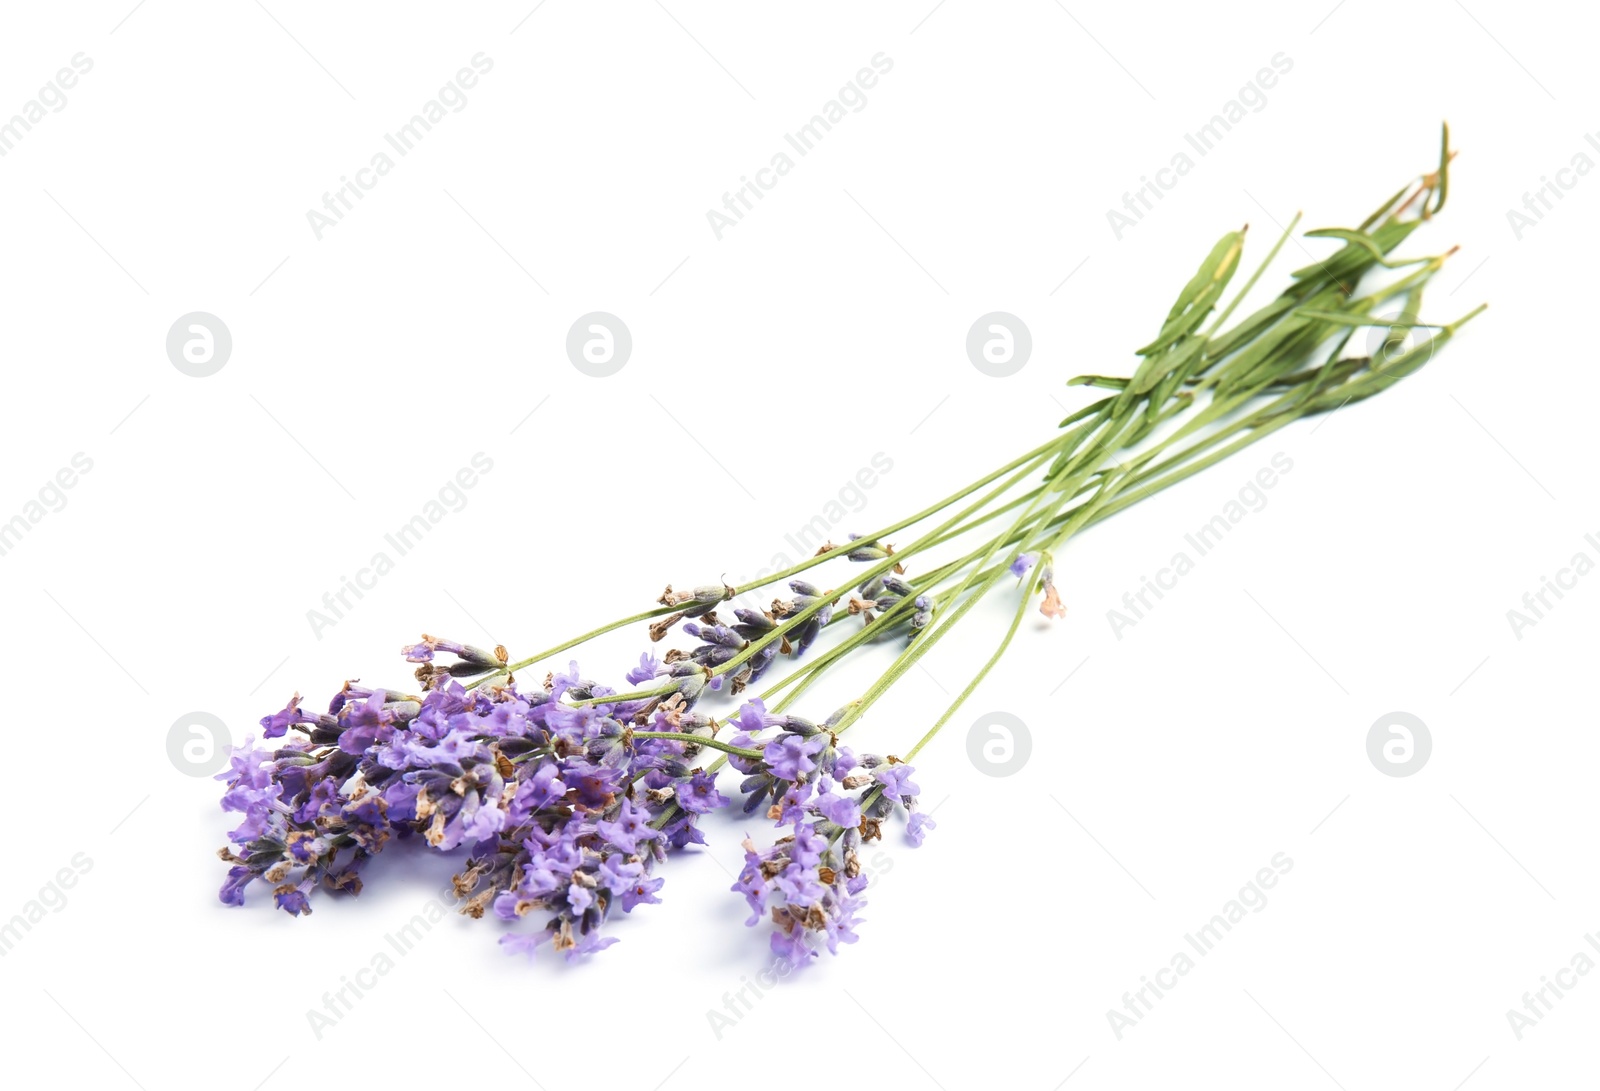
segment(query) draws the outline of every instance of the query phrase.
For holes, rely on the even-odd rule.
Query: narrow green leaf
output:
[[[1087,386],[1120,391],[1128,385],[1129,379],[1124,377],[1093,375],[1079,375],[1068,380],[1067,386]]]
[[[1058,428],[1064,428],[1085,418],[1102,412],[1114,399],[1104,398],[1078,409],[1059,423]]]
[[[1340,228],[1325,228],[1306,232],[1304,237],[1313,238],[1327,237],[1340,239],[1346,242],[1366,249],[1373,257],[1381,262],[1385,260],[1385,254],[1369,236],[1363,232]]]
[[[1157,337],[1136,353],[1141,356],[1148,356],[1165,349],[1196,328],[1220,297],[1238,266],[1243,244],[1244,231],[1234,231],[1223,236],[1179,295]]]

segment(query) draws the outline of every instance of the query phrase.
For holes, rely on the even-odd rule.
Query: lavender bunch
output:
[[[258,879],[288,914],[309,914],[315,890],[359,894],[364,863],[392,842],[467,854],[453,884],[465,914],[502,920],[506,950],[531,954],[545,944],[573,959],[615,943],[601,931],[612,910],[659,903],[667,854],[705,843],[701,817],[738,802],[746,821],[765,818],[774,828],[764,847],[745,832],[743,867],[732,889],[748,902],[751,926],[770,920],[772,950],[796,964],[855,941],[867,882],[860,848],[903,820],[903,837],[918,846],[935,823],[918,809],[912,761],[954,715],[1010,646],[1031,603],[1053,621],[1067,616],[1054,558],[1075,534],[1296,421],[1377,395],[1421,367],[1479,311],[1442,326],[1414,319],[1426,287],[1451,253],[1399,260],[1392,253],[1445,205],[1451,156],[1446,129],[1438,168],[1398,191],[1357,227],[1308,232],[1343,243],[1332,255],[1292,273],[1290,286],[1251,315],[1223,328],[1298,224],[1298,215],[1231,301],[1215,313],[1240,264],[1245,230],[1224,234],[1184,287],[1129,377],[1083,375],[1070,382],[1112,392],[1066,417],[1058,435],[920,512],[745,586],[711,585],[663,593],[652,607],[513,662],[504,647],[489,650],[427,636],[405,649],[418,693],[345,684],[321,713],[304,710],[298,693],[232,756],[222,807],[244,816],[221,855],[231,866],[220,897],[235,906]],[[840,741],[977,603],[1009,582],[1016,607],[991,656],[904,756],[855,753]],[[690,646],[643,654],[623,675],[624,692],[582,678],[575,663],[529,687],[517,675],[622,627],[643,625],[652,646],[678,633]],[[871,643],[897,642],[901,651],[860,695],[817,724],[790,710],[832,668]],[[763,610],[731,603],[773,587],[786,589]],[[1362,354],[1356,332],[1388,329]],[[859,567],[826,589],[820,572]],[[742,777],[733,790],[720,777],[728,765]]]
[[[612,703],[613,690],[581,678],[576,665],[547,679],[543,689],[524,694],[515,683],[467,689],[454,674],[504,664],[505,655],[428,637],[405,650],[426,690],[422,697],[346,684],[323,715],[303,711],[298,694],[283,710],[261,721],[265,739],[285,739],[273,750],[247,743],[232,758],[223,807],[245,815],[222,856],[232,864],[221,900],[240,905],[246,888],[259,878],[272,886],[277,906],[295,915],[311,912],[309,896],[317,886],[359,894],[362,865],[392,841],[418,840],[445,853],[466,844],[473,852],[454,884],[465,913],[515,921],[539,909],[553,913],[543,931],[507,935],[507,946],[523,951],[548,941],[570,956],[607,947],[598,930],[612,907],[656,903],[662,881],[651,873],[668,848],[703,841],[695,827],[698,816],[726,802],[704,770],[690,767],[710,720],[689,710],[693,699]],[[442,670],[433,663],[439,651],[458,658]],[[659,821],[668,800],[674,805],[671,821]],[[635,721],[654,729],[634,735]]]
[[[516,923],[533,914],[548,915],[542,928],[508,932],[500,941],[510,951],[530,953],[547,942],[571,958],[614,944],[600,929],[612,909],[658,903],[663,880],[653,874],[669,850],[705,843],[696,820],[729,802],[694,756],[707,747],[725,750],[748,777],[742,785],[747,814],[772,797],[768,816],[797,830],[799,850],[782,840],[767,864],[784,854],[776,880],[789,910],[783,943],[807,929],[828,929],[830,947],[853,939],[854,885],[861,876],[854,850],[895,806],[914,807],[908,767],[865,757],[857,774],[857,759],[826,730],[797,717],[770,715],[760,700],[745,703],[734,719],[740,730],[728,744],[712,740],[713,720],[691,709],[705,682],[699,667],[667,698],[614,700],[615,690],[581,678],[576,664],[526,695],[513,683],[468,689],[454,675],[504,665],[506,655],[429,637],[404,650],[426,692],[420,697],[346,684],[323,713],[308,713],[297,695],[280,711],[261,720],[265,740],[284,739],[274,750],[248,742],[233,755],[223,807],[244,816],[221,857],[233,865],[220,895],[226,904],[242,904],[246,888],[259,879],[270,885],[277,906],[293,915],[308,914],[316,887],[359,894],[361,866],[393,840],[419,840],[443,853],[467,845],[472,853],[453,885],[465,914]],[[646,655],[628,677],[635,682],[675,674]],[[440,651],[456,657],[447,667],[435,665]]]

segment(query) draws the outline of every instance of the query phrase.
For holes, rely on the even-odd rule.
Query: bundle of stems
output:
[[[801,958],[810,934],[849,942],[861,871],[854,849],[899,807],[917,844],[931,821],[916,811],[909,763],[939,734],[1011,646],[1033,601],[1052,619],[1066,611],[1055,583],[1056,557],[1073,536],[1298,421],[1372,397],[1419,369],[1483,308],[1441,326],[1417,319],[1425,291],[1451,253],[1398,259],[1395,250],[1445,206],[1452,155],[1446,127],[1437,167],[1396,192],[1356,227],[1307,232],[1342,245],[1292,274],[1289,287],[1248,315],[1228,324],[1299,225],[1298,214],[1224,306],[1244,254],[1245,228],[1223,235],[1182,289],[1129,377],[1084,375],[1069,382],[1109,392],[1067,416],[1054,437],[914,514],[750,583],[665,591],[656,605],[521,658],[430,637],[405,650],[428,697],[345,685],[326,715],[301,712],[298,698],[262,723],[269,739],[295,728],[307,737],[280,749],[236,756],[224,806],[246,813],[222,899],[236,904],[255,877],[275,883],[279,907],[303,913],[311,886],[360,889],[354,870],[393,834],[421,833],[437,848],[474,848],[456,886],[475,916],[491,904],[508,921],[539,907],[557,912],[545,931],[512,943],[524,951],[551,938],[571,956],[609,944],[594,937],[612,901],[630,910],[661,884],[648,873],[664,849],[701,841],[694,820],[723,802],[715,775],[730,762],[747,776],[740,786],[747,814],[770,797],[769,817],[795,829],[764,852],[746,841],[746,868],[735,888],[776,922],[774,949]],[[964,688],[902,753],[857,758],[839,741],[988,595],[1009,582],[1016,588],[1010,622]],[[530,693],[517,677],[614,631],[644,626],[653,644],[679,631],[700,641],[696,648],[642,656],[625,693],[554,672]],[[845,659],[888,638],[899,642],[898,654],[859,694],[818,725],[789,710]],[[842,585],[823,591],[813,581],[842,562],[859,565]],[[703,699],[746,694],[720,717],[693,710]],[[739,605],[773,590],[781,596],[765,609]],[[702,749],[722,752],[706,767],[689,767]]]
[[[839,660],[899,627],[911,635],[903,653],[829,724],[836,736],[858,721],[989,592],[1020,570],[1025,584],[1010,624],[985,663],[904,755],[906,762],[923,749],[964,704],[1012,643],[1034,593],[1049,617],[1062,611],[1053,583],[1053,555],[1075,534],[1305,417],[1335,411],[1381,392],[1418,370],[1487,304],[1443,326],[1417,320],[1425,289],[1453,252],[1396,260],[1391,253],[1445,206],[1452,157],[1446,126],[1437,168],[1397,191],[1354,229],[1314,229],[1305,237],[1340,239],[1343,248],[1292,273],[1291,287],[1225,331],[1221,330],[1300,224],[1298,213],[1224,309],[1212,316],[1240,265],[1247,227],[1223,235],[1184,287],[1154,340],[1136,351],[1141,361],[1130,378],[1080,375],[1067,384],[1116,391],[1068,415],[1059,435],[908,517],[747,584],[708,589],[723,600],[763,593],[843,556],[869,566],[852,579],[857,589],[825,591],[704,672],[707,678],[731,677],[737,694],[753,660],[768,649],[789,643],[824,611],[829,629],[862,614],[867,619],[825,652],[769,686],[760,696],[776,713],[787,709]],[[670,590],[656,608],[622,618],[480,676],[474,686],[540,664],[616,629],[651,622],[658,640],[685,602],[704,602],[710,595],[674,596]],[[897,581],[912,593],[884,595],[885,583],[933,551],[980,528],[991,528],[987,540],[915,577]],[[664,699],[680,687],[673,681],[591,701]],[[1346,354],[1363,328],[1383,331],[1370,353]],[[1381,270],[1404,271],[1362,291],[1362,284]],[[896,548],[886,539],[910,530],[917,536]],[[836,613],[846,593],[858,609]]]

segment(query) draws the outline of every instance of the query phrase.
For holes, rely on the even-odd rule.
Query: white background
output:
[[[14,516],[79,451],[94,467],[0,564],[9,659],[8,831],[0,919],[21,911],[77,852],[93,867],[1,961],[7,1069],[74,1085],[281,1088],[333,1078],[641,1088],[892,1079],[903,1088],[1166,1086],[1487,1088],[1573,1085],[1589,1071],[1600,974],[1586,978],[1518,1041],[1505,1017],[1600,931],[1591,668],[1600,579],[1585,579],[1518,641],[1505,615],[1600,530],[1590,488],[1592,253],[1600,178],[1586,177],[1519,242],[1505,213],[1588,145],[1594,32],[1576,7],[1505,2],[1112,4],[1095,0],[811,5],[499,3],[459,6],[124,2],[9,7],[0,41],[0,116],[17,109],[80,51],[94,69],[0,161],[6,380],[0,519]],[[894,463],[839,532],[889,523],[1042,440],[1087,396],[1068,376],[1124,370],[1217,235],[1249,221],[1248,264],[1298,208],[1309,226],[1350,225],[1433,160],[1442,117],[1462,148],[1442,221],[1412,238],[1416,253],[1462,244],[1425,302],[1441,321],[1492,304],[1428,369],[1381,398],[1290,430],[1078,539],[1057,564],[1069,618],[1035,626],[917,765],[941,828],[916,852],[890,837],[859,945],[769,993],[719,1038],[706,1015],[768,962],[729,885],[741,825],[711,821],[712,847],[669,863],[664,901],[615,924],[622,943],[580,967],[502,958],[492,923],[449,917],[319,1040],[305,1018],[430,898],[451,860],[380,860],[359,900],[318,899],[311,918],[218,904],[219,788],[168,761],[168,728],[196,709],[222,717],[237,740],[297,688],[318,704],[346,677],[403,683],[397,649],[423,630],[531,651],[681,586],[754,574],[879,451]],[[903,751],[986,656],[1008,607],[997,600],[861,725],[858,746]],[[1279,450],[1294,470],[1145,620],[1116,639],[1105,616]],[[736,228],[717,240],[705,215],[880,51],[894,69]],[[454,112],[319,242],[305,217],[479,51],[495,63]],[[1268,900],[1119,1041],[1106,1017],[1278,852],[1294,862]],[[316,635],[305,617],[480,450],[494,470],[337,625]],[[1294,69],[1120,242],[1105,216],[1280,52]],[[985,378],[965,358],[966,328],[993,309],[1028,322],[1034,357],[1012,379]],[[566,361],[566,329],[593,309],[622,315],[635,341],[624,371],[597,381]],[[186,378],[165,357],[167,328],[191,310],[220,316],[235,347],[215,377]],[[966,758],[967,726],[994,709],[1031,726],[1032,758],[1014,777],[987,777]],[[1433,758],[1413,777],[1382,776],[1365,754],[1373,721],[1401,709],[1430,726]],[[643,641],[636,633],[584,666],[617,676]],[[1291,244],[1262,296],[1307,258]]]

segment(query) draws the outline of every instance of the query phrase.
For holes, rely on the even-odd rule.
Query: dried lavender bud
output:
[[[507,661],[503,649],[491,651],[423,634],[420,643],[403,648],[402,653],[408,661],[418,663],[430,663],[435,654],[441,652],[455,656],[464,664],[477,668],[476,673],[498,668]]]
[[[698,646],[692,654],[693,661],[702,666],[716,667],[728,662],[738,655],[741,647],[729,647],[712,644]]]
[[[748,814],[754,813],[766,797],[773,789],[774,785],[770,777],[749,778],[742,786],[740,790],[748,793],[742,807],[743,813]]]
[[[721,603],[733,597],[734,589],[725,585],[717,586],[708,585],[695,588],[693,594],[693,601],[681,611],[681,617],[698,618],[708,613]]]
[[[709,680],[704,673],[700,672],[692,676],[683,678],[678,685],[677,692],[691,705],[699,698],[705,689]]]
[[[734,610],[735,615],[743,626],[763,632],[768,631],[776,627],[774,621],[763,612],[741,607]]]
[[[745,684],[759,680],[776,660],[780,649],[778,645],[767,645],[759,650],[747,663],[748,675],[741,682],[741,687]]]
[[[738,649],[744,647],[746,643],[744,639],[731,629],[722,625],[698,626],[698,636],[709,643],[729,648]],[[690,627],[685,626],[685,632]]]
[[[887,591],[898,597],[907,597],[916,595],[915,589],[907,581],[890,572],[881,578],[883,586]]]
[[[804,737],[809,737],[817,734],[819,730],[818,726],[807,719],[791,714],[786,714],[780,718],[779,725],[786,731]]]
[[[834,607],[831,603],[822,606],[801,626],[793,643],[794,655],[798,658],[811,646],[831,619]]]
[[[1047,617],[1054,619],[1064,618],[1066,614],[1066,609],[1053,582],[1053,567],[1047,560],[1041,569],[1040,578],[1041,587],[1044,593],[1044,597],[1039,611]]]

